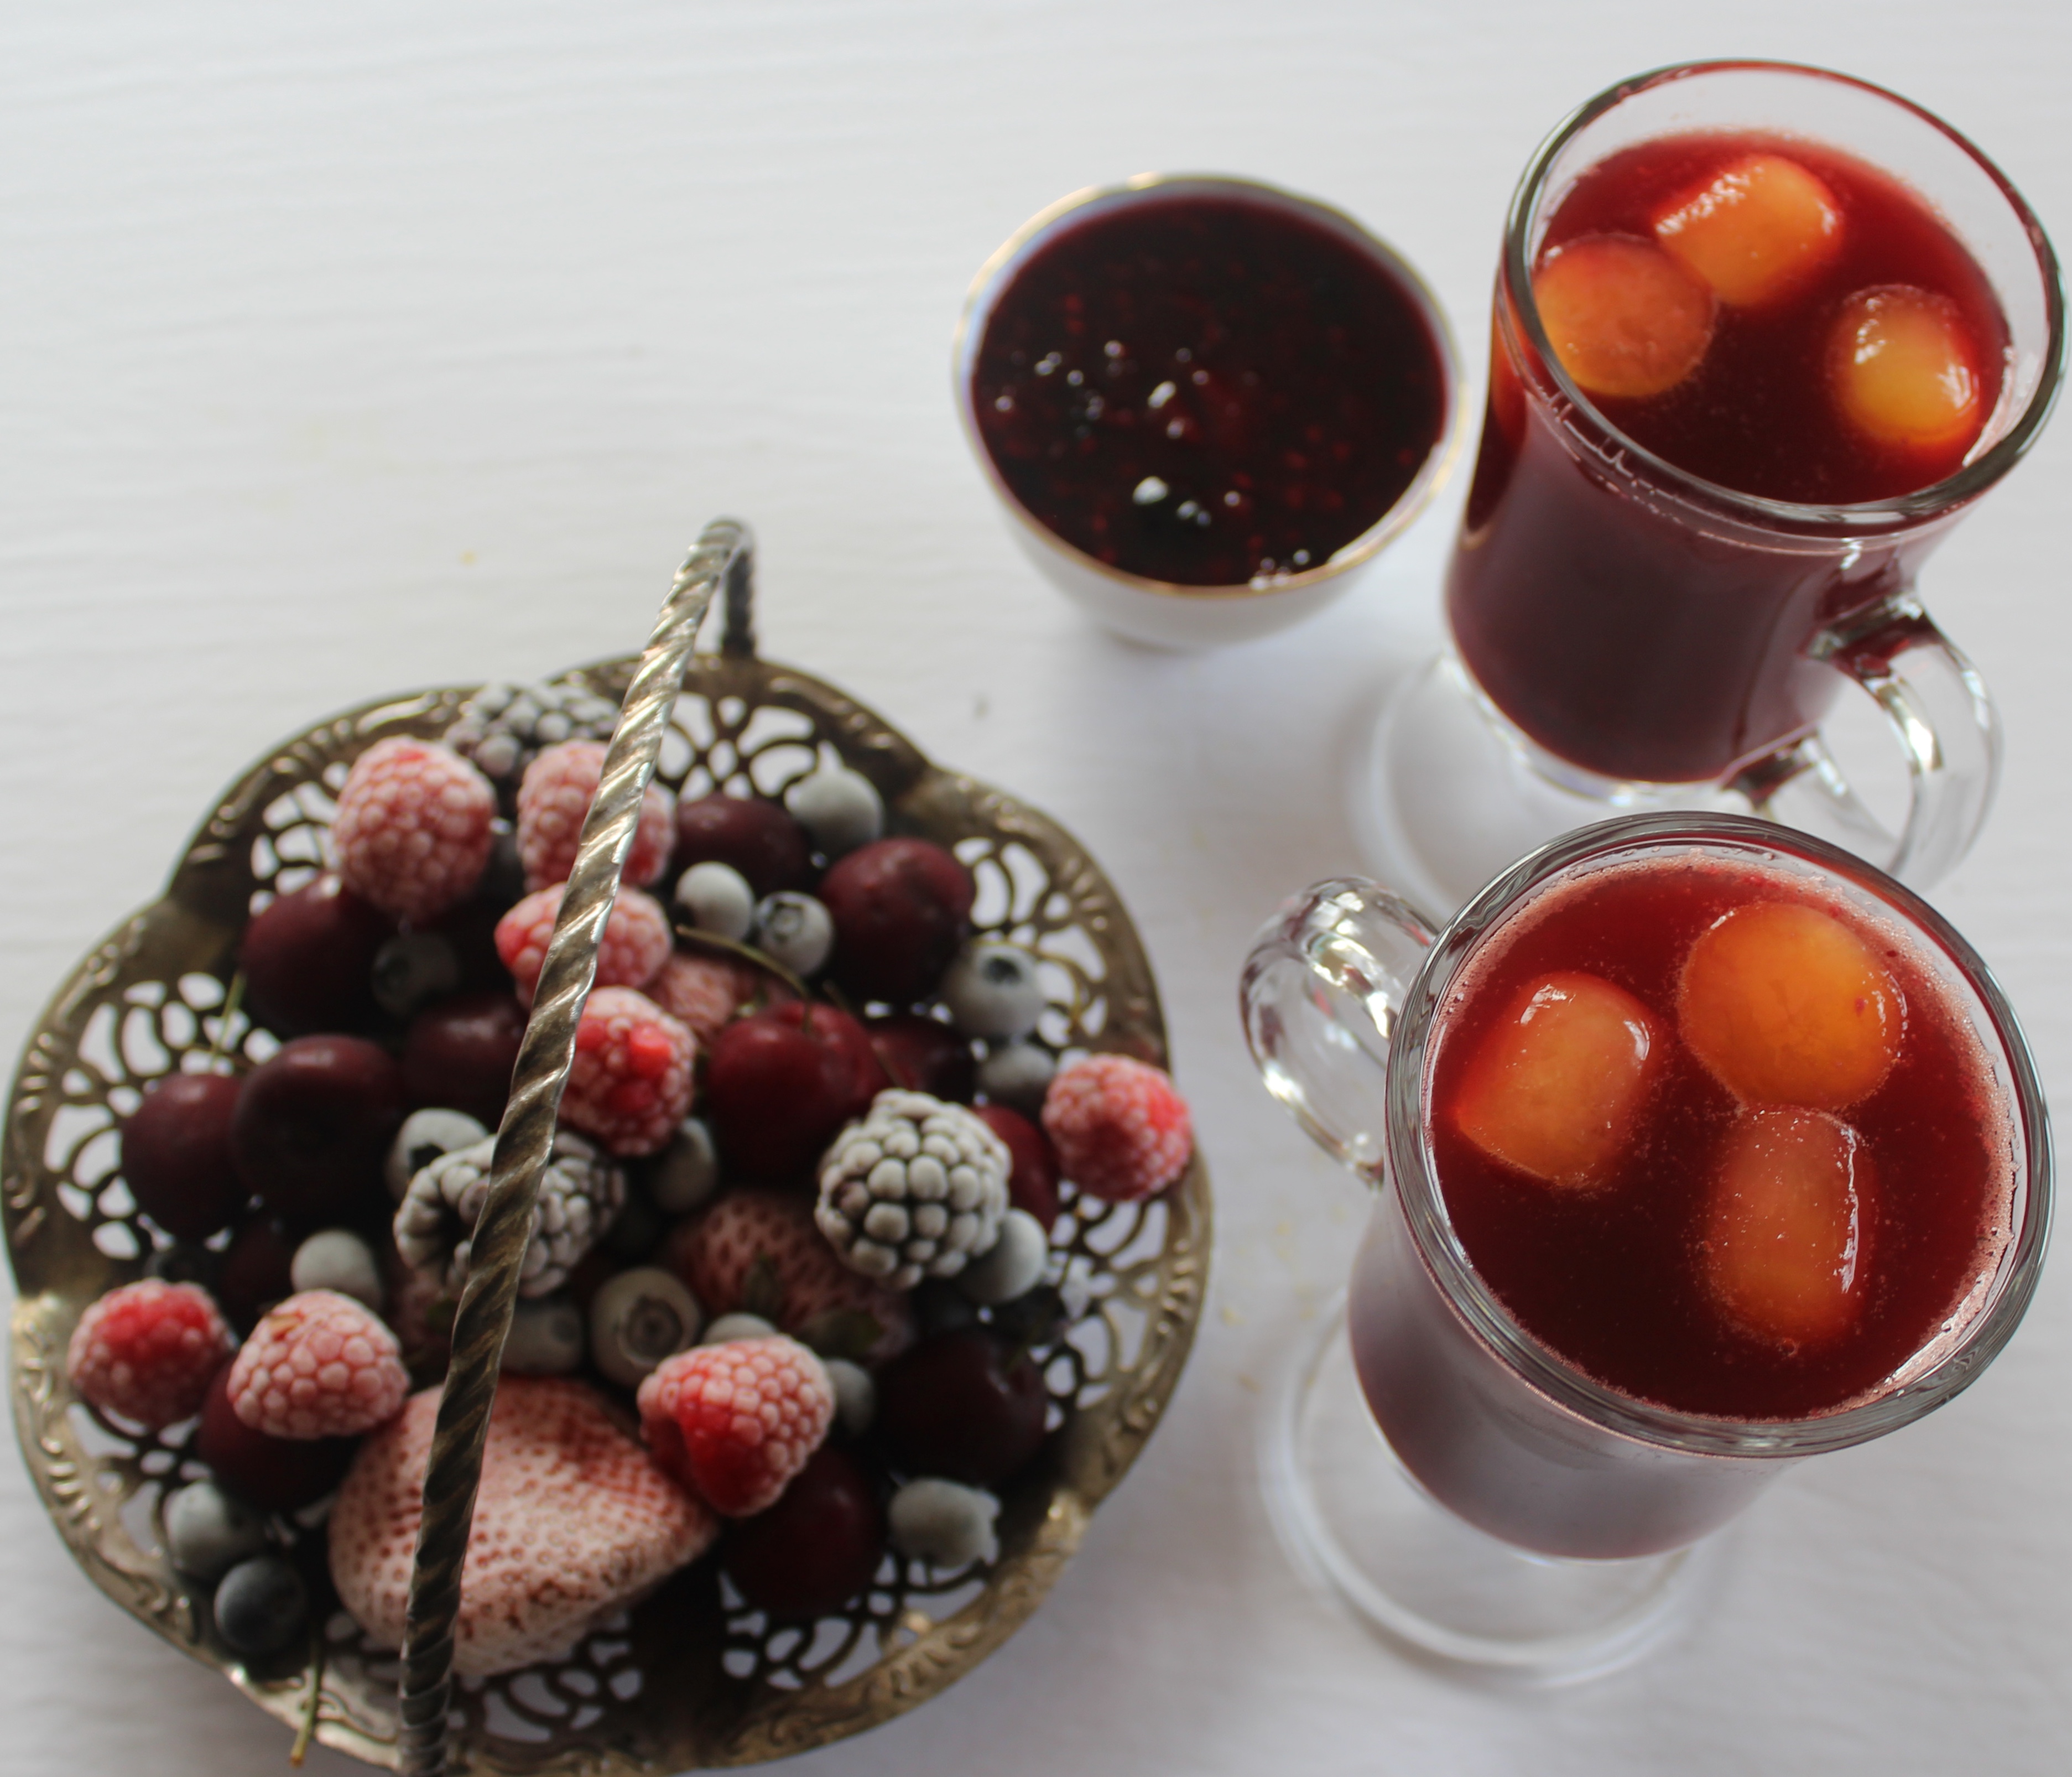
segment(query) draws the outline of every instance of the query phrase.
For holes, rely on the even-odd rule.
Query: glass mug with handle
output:
[[[1708,1540],[1795,1462],[1897,1429],[1951,1399],[2008,1340],[2033,1293],[2048,1234],[2052,1160],[2044,1100],[2019,1025],[1984,962],[1912,892],[1839,847],[1741,815],[1660,813],[1626,817],[1570,834],[1499,875],[1444,928],[1369,882],[1318,884],[1293,901],[1262,932],[1243,971],[1243,1021],[1264,1082],[1319,1145],[1379,1185],[1342,1319],[1327,1318],[1272,1397],[1261,1446],[1263,1480],[1289,1552],[1315,1580],[1373,1624],[1412,1646],[1467,1663],[1543,1677],[1586,1676],[1644,1652],[1679,1619]],[[1535,932],[1556,932],[1579,897],[1626,895],[1609,950],[1646,938],[1650,898],[1686,897],[1715,878],[1754,900],[1827,905],[1876,937],[1910,995],[1903,1043],[1916,1046],[1882,1098],[1845,1111],[1876,1154],[1880,1117],[1919,1115],[1922,1078],[1963,1075],[1987,1136],[1972,1163],[1982,1199],[1942,1228],[1934,1288],[1918,1319],[1893,1322],[1905,1343],[1857,1347],[1838,1399],[1805,1405],[1804,1375],[1819,1376],[1788,1341],[1782,1357],[1742,1340],[1719,1372],[1664,1391],[1697,1389],[1682,1406],[1585,1366],[1527,1322],[1544,1311],[1510,1272],[1503,1295],[1462,1234],[1476,1215],[1457,1131],[1464,1103],[1460,1055],[1494,1028],[1474,1009]],[[1555,1267],[1552,1281],[1582,1318],[1635,1325],[1651,1289],[1679,1314],[1703,1299],[1708,1272],[1723,1261],[1651,1199],[1677,1256],[1614,1303]],[[1715,1200],[1730,1136],[1675,1150],[1659,1107],[1649,1190]],[[1938,1155],[1864,1213],[1920,1216],[1919,1203],[1957,1195],[1956,1173]],[[1528,1217],[1564,1193],[1514,1178],[1493,1199],[1516,1218],[1512,1234],[1541,1251]],[[1883,1259],[1870,1235],[1863,1288],[1893,1302],[1922,1261]],[[1743,1392],[1774,1372],[1790,1409]],[[1794,1114],[1742,1103],[1725,1127]],[[1657,1027],[1680,1029],[1680,1009],[1656,1006]]]
[[[1500,865],[1565,828],[1625,807],[1746,806],[1843,844],[1917,886],[1935,881],[1964,854],[1985,817],[1998,771],[2000,729],[1979,675],[1925,613],[1914,589],[1920,564],[1958,517],[2027,453],[2056,398],[2066,348],[2058,267],[2042,228],[2007,179],[1966,139],[1910,101],[1845,76],[1782,64],[1720,63],[1675,67],[1622,84],[1591,101],[1553,134],[1526,172],[1508,216],[1496,287],[1489,401],[1474,483],[1446,584],[1452,650],[1392,705],[1378,734],[1366,798],[1375,849],[1450,905]],[[1828,350],[1776,388],[1745,392],[1762,359],[1803,355],[1896,292],[1973,356],[1971,439],[1926,452],[1853,425],[1854,372]],[[1759,211],[1779,184],[1828,225],[1811,246],[1811,290],[1752,301],[1708,294],[1610,201],[1630,185],[1663,240],[1697,212]],[[1713,303],[1716,327],[1696,310],[1696,368],[1665,393],[1594,362],[1575,319],[1616,273],[1662,282],[1667,298]],[[1852,789],[1818,730],[1840,686],[1852,681],[1881,705],[1909,771],[1910,804],[1899,831],[1889,832]],[[1901,361],[1876,324],[1847,335],[1857,356]],[[1903,275],[1966,290],[1971,310],[1897,284]],[[1768,410],[1716,418],[1745,393]],[[1595,208],[1608,232],[1572,239]],[[1675,203],[1696,166],[1698,196]]]

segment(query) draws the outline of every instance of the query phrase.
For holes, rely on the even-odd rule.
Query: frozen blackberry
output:
[[[557,1133],[550,1159],[542,1177],[519,1288],[521,1297],[542,1297],[558,1289],[616,1215],[625,1195],[624,1174],[593,1142],[564,1129]],[[438,1277],[449,1292],[457,1293],[467,1273],[471,1235],[489,1188],[495,1146],[494,1138],[442,1155],[416,1174],[394,1220],[397,1251],[413,1269]]]
[[[500,683],[486,686],[463,705],[458,718],[445,735],[446,744],[472,761],[484,775],[500,784],[514,784],[540,750],[574,738],[606,739],[615,726],[620,710],[616,704],[579,685]]]
[[[878,1092],[866,1117],[845,1129],[821,1163],[816,1223],[848,1266],[898,1289],[909,1289],[926,1276],[952,1277],[995,1244],[1008,1203],[1009,1154],[997,1136],[970,1111],[920,1093],[892,1089]]]

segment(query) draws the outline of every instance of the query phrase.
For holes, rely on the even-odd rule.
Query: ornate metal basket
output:
[[[413,1716],[398,1717],[399,1656],[371,1648],[343,1612],[319,1625],[308,1651],[266,1662],[241,1660],[213,1631],[207,1596],[169,1566],[158,1517],[162,1495],[200,1471],[187,1454],[187,1427],[138,1437],[94,1414],[68,1386],[64,1353],[79,1313],[105,1290],[137,1275],[154,1240],[120,1178],[117,1125],[150,1082],[212,1045],[249,1066],[273,1045],[226,1004],[238,936],[257,897],[294,887],[319,869],[334,797],[353,758],[382,736],[442,734],[474,687],[382,699],[319,724],[245,772],[200,826],[158,901],[124,923],[73,970],[29,1039],[13,1088],[4,1135],[4,1228],[18,1290],[10,1363],[15,1420],[30,1469],[60,1535],[95,1583],[136,1618],[233,1682],[272,1714],[376,1766],[434,1769],[442,1750],[454,1768],[487,1771],[626,1773],[749,1763],[807,1750],[882,1722],[938,1693],[1002,1643],[1038,1604],[1079,1542],[1091,1512],[1136,1458],[1178,1382],[1202,1305],[1210,1236],[1210,1183],[1198,1158],[1178,1186],[1146,1204],[1070,1201],[1054,1237],[1084,1307],[1046,1369],[1058,1429],[1038,1464],[1005,1491],[997,1562],[948,1579],[892,1555],[849,1613],[805,1626],[771,1623],[740,1605],[706,1560],[553,1663],[445,1690],[443,1648]],[[1166,1059],[1158,996],[1142,948],[1110,883],[1067,833],[1011,796],[935,767],[889,723],[817,679],[755,657],[750,631],[746,532],[734,532],[725,636],[717,653],[690,653],[705,603],[728,564],[711,556],[696,609],[677,609],[677,646],[660,695],[652,688],[670,608],[643,662],[618,658],[561,676],[627,705],[623,738],[648,686],[660,780],[693,797],[717,788],[771,796],[830,755],[869,776],[886,797],[891,825],[954,849],[980,885],[974,923],[1036,952],[1050,995],[1038,1035],[1059,1050],[1104,1048]],[[457,1582],[467,1518],[446,1553]],[[467,1500],[477,1470],[458,1462]],[[486,1355],[492,1379],[503,1320]]]

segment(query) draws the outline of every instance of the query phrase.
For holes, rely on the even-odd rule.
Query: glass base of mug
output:
[[[1693,1549],[1627,1561],[1570,1561],[1538,1556],[1505,1544],[1469,1524],[1429,1496],[1402,1466],[1371,1417],[1352,1366],[1342,1293],[1303,1337],[1268,1402],[1259,1451],[1265,1501],[1281,1542],[1298,1572],[1401,1649],[1487,1676],[1546,1684],[1581,1681],[1626,1667],[1669,1639],[1691,1617],[1718,1549],[1717,1536]]]
[[[1618,782],[1583,771],[1532,746],[1491,706],[1450,650],[1437,657],[1389,699],[1350,787],[1355,839],[1371,874],[1429,915],[1448,917],[1504,867],[1565,833],[1620,814],[1685,810],[1748,813],[1749,803],[1735,792],[1708,784],[1667,785]]]

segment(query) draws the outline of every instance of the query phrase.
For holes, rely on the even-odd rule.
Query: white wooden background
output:
[[[1153,656],[1092,630],[1038,580],[1011,544],[952,422],[949,335],[969,274],[1026,216],[1068,189],[1149,168],[1231,171],[1283,182],[1354,211],[1422,265],[1478,356],[1503,207],[1533,146],[1568,108],[1622,75],[1695,55],[1770,55],[1847,68],[1921,100],[1983,142],[2072,244],[2072,14],[2058,0],[1410,3],[1410,0],[705,0],[664,4],[49,5],[0,3],[0,1036],[11,1047],[74,957],[145,899],[219,787],[283,733],[382,689],[541,672],[638,644],[685,544],[710,514],[745,514],[762,536],[766,651],[828,675],[894,718],[939,759],[1013,788],[1075,829],[1118,881],[1151,945],[1219,1197],[1215,1281],[1197,1357],[1164,1429],[1036,1621],[956,1693],[863,1740],[800,1760],[803,1774],[1432,1773],[1437,1777],[2072,1770],[2072,1262],[2062,1260],[2014,1346],[1969,1396],[1905,1435],[1798,1472],[1745,1523],[1725,1596],[1686,1642],[1627,1676],[1566,1693],[1493,1693],[1400,1663],[1303,1590],[1273,1546],[1250,1476],[1259,1380],[1342,1272],[1362,1202],[1251,1082],[1232,989],[1248,935],[1285,892],[1354,864],[1339,785],[1382,687],[1436,636],[1436,586],[1461,485],[1354,597],[1304,629],[1208,658]],[[2000,806],[1975,856],[1937,895],[2022,1007],[2062,1118],[2072,1067],[2072,700],[2065,535],[2072,421],[2065,421],[1931,564],[1930,600],[1999,693],[2012,749]],[[0,1770],[233,1777],[280,1769],[286,1732],[113,1610],[75,1572],[11,1458],[0,1459]]]

